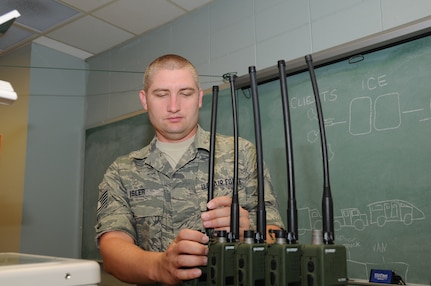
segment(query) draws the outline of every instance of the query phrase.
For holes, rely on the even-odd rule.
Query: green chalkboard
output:
[[[325,120],[325,127],[329,152],[329,170],[333,200],[337,244],[344,244],[348,251],[348,271],[351,278],[367,279],[371,268],[393,269],[410,283],[428,284],[431,278],[431,274],[424,260],[431,255],[431,248],[426,239],[431,236],[431,212],[428,206],[431,199],[431,80],[431,38],[427,37],[368,54],[364,54],[316,69],[316,73]],[[323,186],[320,138],[313,93],[308,72],[303,72],[287,78],[292,125],[296,189],[301,243],[311,243],[311,229],[321,227],[321,201]],[[284,142],[284,130],[279,81],[273,81],[258,86],[262,126],[264,158],[269,167],[279,199],[282,213],[286,216],[287,194],[287,177]],[[240,135],[254,142],[252,103],[249,89],[237,92],[239,111]],[[226,132],[231,133],[232,120],[230,106],[230,91],[224,90],[220,95],[218,127]],[[202,112],[208,118],[210,109],[208,100]]]
[[[96,214],[98,195],[98,185],[102,180],[104,174],[109,166],[117,157],[139,149],[148,144],[154,135],[153,129],[145,112],[137,115],[121,120],[101,126],[92,128],[86,131],[85,161],[84,170],[84,184],[83,207],[82,246],[81,254],[82,258],[101,260],[101,257],[95,243],[95,232],[94,227],[96,223]]]
[[[426,260],[431,254],[431,246],[428,241],[431,235],[431,136],[431,38],[428,36],[371,52],[365,52],[350,58],[318,67],[316,72],[324,116],[328,147],[330,180],[334,206],[336,244],[347,246],[349,278],[367,279],[371,268],[393,269],[408,283],[429,284],[431,276]],[[321,200],[323,188],[321,153],[317,118],[313,93],[307,71],[291,74],[287,78],[293,141],[295,182],[299,225],[300,243],[306,244],[311,243],[311,229],[321,228]],[[85,168],[86,196],[87,221],[92,223],[96,204],[97,186],[108,164],[118,154],[139,148],[153,137],[145,114],[133,118],[88,130]],[[273,80],[259,85],[259,94],[263,139],[264,159],[270,170],[274,187],[279,198],[281,214],[286,222],[287,180],[284,129],[279,81]],[[248,88],[237,89],[239,135],[254,142],[254,132],[251,94]],[[217,131],[226,134],[232,134],[231,98],[229,89],[220,90],[218,112]],[[90,228],[83,227],[89,231],[84,234],[83,251],[84,257],[93,257],[96,252]],[[208,130],[211,110],[211,95],[207,94],[201,111],[200,124]]]

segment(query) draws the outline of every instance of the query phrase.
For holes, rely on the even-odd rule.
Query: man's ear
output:
[[[147,107],[146,94],[144,90],[141,90],[139,94],[140,100],[142,105],[145,110],[147,110]]]
[[[199,89],[199,108],[203,107],[202,106],[203,92],[203,90],[201,89]]]

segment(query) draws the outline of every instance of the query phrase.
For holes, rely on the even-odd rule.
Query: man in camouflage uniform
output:
[[[178,55],[168,55],[158,58],[149,65],[144,76],[144,89],[140,93],[140,99],[157,134],[150,144],[142,149],[118,158],[108,169],[99,187],[99,198],[96,229],[98,242],[106,270],[124,282],[141,284],[160,283],[172,285],[177,284],[184,280],[194,279],[202,275],[199,266],[206,265],[208,249],[205,245],[209,239],[202,231],[206,228],[213,228],[217,230],[230,230],[230,210],[233,181],[234,142],[232,137],[217,135],[215,150],[215,178],[214,199],[207,203],[209,147],[210,134],[197,124],[199,110],[202,104],[203,91],[199,88],[199,77],[196,70],[190,62]],[[240,209],[240,240],[244,230],[255,229],[257,200],[257,177],[255,148],[252,143],[239,138],[239,159],[238,186]],[[277,229],[283,226],[268,172],[265,166],[265,197],[267,217],[267,229]]]

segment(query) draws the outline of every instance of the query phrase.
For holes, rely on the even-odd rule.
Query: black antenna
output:
[[[237,109],[236,98],[235,85],[235,81],[236,75],[230,73],[229,79],[231,91],[232,105],[233,122],[234,142],[234,166],[233,187],[231,209],[231,220],[230,225],[231,237],[228,237],[229,242],[235,242],[239,237],[239,209],[238,186],[238,164],[239,166],[238,157],[238,128]]]
[[[316,105],[319,127],[321,143],[323,168],[323,173],[324,185],[322,202],[323,236],[323,240],[324,244],[334,244],[334,228],[333,203],[331,193],[329,175],[329,165],[327,151],[326,137],[323,116],[317,81],[315,75],[312,57],[311,55],[306,55],[305,58],[308,68],[313,89]]]
[[[288,92],[287,88],[286,71],[286,66],[284,60],[280,60],[278,63],[279,74],[282,99],[282,105],[284,121],[285,132],[285,139],[286,157],[288,177],[288,190],[287,213],[287,220],[288,224],[287,235],[287,242],[290,244],[296,244],[297,239],[298,227],[297,207],[296,203],[295,190],[294,167],[293,160],[293,149],[291,129],[291,123],[289,109]]]
[[[264,196],[264,177],[263,160],[262,143],[261,126],[259,104],[258,95],[258,91],[256,77],[256,70],[255,66],[250,66],[249,71],[251,87],[253,105],[254,121],[255,133],[257,164],[257,176],[258,198],[257,221],[257,227],[256,242],[261,243],[265,242],[266,238],[266,214]]]
[[[208,194],[207,203],[214,198],[214,175],[215,153],[216,130],[217,116],[218,98],[219,86],[213,86],[212,91],[212,102],[211,119],[210,134],[209,161],[208,184]],[[206,229],[207,236],[211,238],[213,233],[212,229]]]

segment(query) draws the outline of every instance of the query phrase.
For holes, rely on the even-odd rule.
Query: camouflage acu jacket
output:
[[[202,211],[206,211],[208,180],[209,144],[210,134],[199,127],[194,141],[177,164],[176,168],[172,168],[161,152],[156,147],[156,138],[147,146],[142,149],[116,159],[108,169],[99,187],[99,197],[97,215],[96,234],[97,238],[105,232],[114,231],[124,231],[133,237],[137,245],[146,250],[157,251],[164,251],[172,241],[180,230],[184,228],[199,230],[204,230],[200,216]],[[249,211],[251,220],[252,228],[255,229],[257,200],[257,178],[255,149],[254,145],[243,139],[239,139],[238,183],[239,201],[240,205]],[[215,151],[214,196],[231,195],[233,187],[233,174],[234,144],[233,137],[217,135]],[[267,218],[267,224],[273,224],[283,227],[268,170],[265,166],[264,174],[265,180],[265,195]]]

